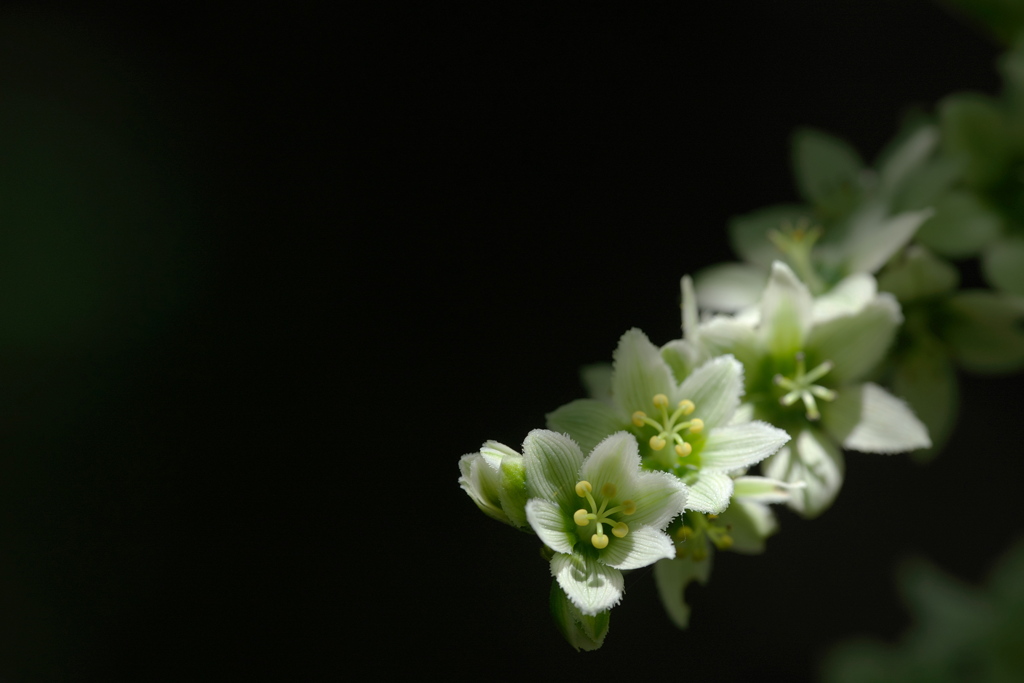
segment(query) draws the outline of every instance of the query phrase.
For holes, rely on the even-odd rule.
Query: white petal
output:
[[[571,553],[573,545],[578,541],[578,537],[570,527],[572,522],[566,516],[564,512],[557,504],[543,499],[535,498],[528,501],[526,505],[526,517],[531,527],[543,543],[557,552],[566,553]]]
[[[692,400],[696,407],[690,418],[700,418],[705,422],[705,429],[711,429],[727,423],[738,406],[744,390],[743,366],[731,354],[712,359],[693,372],[681,385],[676,395],[679,400],[686,399]]]
[[[909,242],[923,222],[934,213],[930,208],[917,211],[907,212],[881,219],[874,216],[864,218],[864,223],[860,224],[855,220],[851,227],[846,248],[847,259],[846,268],[849,273],[872,273],[878,270],[901,248]]]
[[[734,312],[757,303],[765,287],[767,272],[761,267],[743,263],[726,263],[710,267],[698,273],[696,277],[696,298],[703,310]]]
[[[628,432],[620,431],[609,436],[598,444],[584,461],[580,469],[580,479],[588,481],[596,492],[600,492],[605,484],[612,484],[619,491],[619,498],[628,498],[641,472],[641,461],[637,442],[634,436]]]
[[[734,499],[762,503],[780,503],[785,502],[789,499],[794,488],[802,488],[803,484],[794,485],[777,479],[757,476],[742,476],[734,479]]]
[[[711,431],[703,448],[700,452],[702,470],[707,469],[728,471],[751,466],[774,453],[789,440],[789,435],[784,431],[763,422],[757,421],[720,427]]]
[[[760,305],[760,320],[758,334],[762,347],[776,358],[783,357],[789,358],[802,349],[812,323],[812,299],[809,291],[788,266],[780,261],[775,261],[773,265],[770,279],[762,297]]]
[[[728,527],[733,543],[730,547],[731,551],[749,554],[757,554],[764,551],[765,540],[777,530],[778,524],[774,514],[767,505],[749,500],[734,498],[728,509],[723,512],[719,518],[719,523]]]
[[[687,628],[691,610],[685,601],[685,589],[693,580],[703,585],[707,583],[711,568],[711,557],[695,562],[689,555],[671,560],[661,560],[654,566],[654,574],[659,594],[668,616],[678,628]]]
[[[568,436],[547,430],[533,430],[527,437],[523,446],[527,477],[527,490],[531,498],[542,498],[552,501],[568,501],[570,495],[575,495],[574,488],[579,479],[579,471],[584,458],[580,448]]]
[[[831,360],[835,367],[826,377],[832,382],[838,384],[859,380],[874,369],[881,362],[892,343],[898,326],[902,320],[900,308],[894,297],[887,293],[880,293],[855,315],[837,317],[815,326],[807,341],[809,361],[815,363]]]
[[[793,443],[784,447],[763,463],[762,470],[766,476],[782,480],[791,484],[804,483],[804,487],[793,491],[787,505],[809,519],[821,514],[832,504],[842,484],[844,464],[841,452],[829,439],[812,428],[808,428],[800,431]]]
[[[624,538],[611,538],[608,547],[600,552],[600,561],[609,566],[622,570],[638,569],[652,564],[662,559],[671,559],[675,557],[675,546],[667,534],[649,526],[632,526]]]
[[[623,519],[630,525],[634,524],[651,526],[657,529],[663,529],[677,516],[681,514],[686,504],[689,490],[675,475],[664,472],[640,472],[637,477],[635,486],[630,494],[636,505],[636,513]]]
[[[861,386],[848,387],[842,390],[836,400],[822,407],[823,424],[846,448],[871,453],[895,453],[930,447],[931,443],[926,428],[903,401],[873,383],[866,383]]]
[[[593,558],[579,554],[571,554],[556,553],[550,561],[551,573],[572,603],[585,615],[594,616],[615,606],[620,600],[624,591],[624,583],[622,573],[618,570],[598,562]]]
[[[872,300],[877,292],[877,285],[873,276],[865,273],[857,273],[844,279],[824,295],[817,297],[813,304],[813,317],[816,324],[838,317],[852,315],[860,311]]]
[[[724,472],[702,470],[696,482],[690,486],[686,505],[687,509],[708,513],[718,514],[727,508],[733,492],[733,480]]]
[[[645,334],[638,329],[634,328],[626,332],[621,338],[614,354],[613,392],[615,399],[628,416],[639,409],[651,413],[654,409],[652,398],[658,394],[671,395],[676,384],[669,367],[661,357],[659,349],[651,343]]]

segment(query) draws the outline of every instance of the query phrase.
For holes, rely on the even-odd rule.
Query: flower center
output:
[[[633,515],[636,511],[636,503],[631,500],[623,500],[620,504],[613,507],[608,507],[617,492],[617,487],[612,483],[606,483],[601,487],[600,496],[602,500],[599,506],[594,497],[592,485],[588,481],[582,480],[576,484],[575,489],[578,496],[586,499],[589,505],[589,509],[581,508],[574,513],[573,519],[578,526],[584,527],[596,522],[596,531],[590,538],[592,544],[595,548],[600,549],[606,548],[610,540],[604,532],[604,524],[611,525],[612,534],[619,538],[625,537],[629,531],[628,525],[610,517],[620,513],[624,515]]]
[[[671,441],[675,442],[674,450],[682,458],[692,453],[692,446],[684,440],[681,432],[686,431],[692,434],[698,434],[703,430],[704,424],[700,417],[689,420],[681,420],[686,416],[690,415],[695,409],[695,404],[688,399],[680,401],[675,411],[669,416],[668,410],[669,398],[664,394],[656,394],[652,400],[654,405],[660,412],[661,420],[655,420],[642,411],[633,412],[632,421],[638,428],[646,425],[654,427],[659,432],[650,438],[649,443],[652,450],[661,451]]]
[[[795,225],[787,221],[777,230],[770,231],[767,236],[772,243],[783,255],[801,280],[806,283],[812,292],[818,294],[824,290],[824,284],[813,265],[812,256],[813,248],[822,234],[822,229],[817,226],[812,226],[806,218],[800,218]]]
[[[836,392],[814,383],[828,373],[833,368],[833,363],[827,360],[819,365],[809,372],[805,371],[805,360],[803,352],[797,352],[796,357],[796,372],[793,378],[785,377],[780,374],[775,374],[773,382],[787,391],[779,400],[780,404],[788,407],[801,400],[805,408],[807,419],[814,421],[820,419],[820,415],[815,398],[830,402],[836,398]]]
[[[673,535],[677,549],[677,557],[690,557],[695,561],[701,561],[707,558],[709,551],[708,544],[712,545],[719,550],[728,550],[733,544],[733,539],[731,535],[731,525],[721,525],[717,520],[719,516],[712,514],[706,515],[692,511],[687,511],[684,515],[682,524]]]

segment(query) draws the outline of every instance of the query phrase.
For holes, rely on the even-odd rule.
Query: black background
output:
[[[658,10],[613,4],[533,9],[511,4],[468,7],[382,5],[360,12],[325,3],[290,7],[6,11],[9,102],[35,101],[102,132],[139,165],[114,172],[87,150],[60,167],[99,217],[75,235],[104,234],[100,247],[120,254],[102,315],[71,329],[64,308],[40,324],[37,336],[10,334],[0,349],[8,383],[0,465],[0,679],[13,680],[337,679],[369,661],[375,671],[486,677],[645,674],[740,680],[766,676],[809,681],[828,645],[856,633],[893,637],[907,624],[890,576],[899,559],[920,553],[974,582],[1023,526],[1017,503],[1021,476],[1018,378],[965,378],[962,421],[946,452],[928,468],[900,456],[849,455],[846,485],[834,509],[810,523],[781,510],[782,531],[762,557],[718,556],[709,586],[691,591],[692,627],[680,634],[662,614],[649,570],[633,572],[602,651],[576,655],[560,639],[546,615],[549,577],[534,539],[487,520],[457,486],[457,459],[491,437],[516,447],[550,410],[580,395],[577,367],[609,358],[620,334],[637,325],[659,344],[679,336],[679,277],[730,257],[724,227],[731,215],[796,198],[787,160],[793,127],[810,124],[843,136],[870,160],[896,131],[901,115],[960,89],[996,92],[995,46],[979,31],[930,2],[801,1]],[[8,230],[30,235],[35,214],[8,210]],[[33,178],[29,154],[5,160],[10,178]],[[125,182],[142,174],[156,199],[142,201]],[[75,126],[45,138],[75,148]],[[138,219],[117,214],[129,200],[140,204]],[[45,183],[25,205],[50,202]],[[33,305],[27,294],[4,309],[17,312]],[[84,285],[69,274],[61,286],[74,294]]]

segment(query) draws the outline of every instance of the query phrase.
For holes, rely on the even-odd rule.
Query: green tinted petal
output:
[[[659,349],[651,343],[644,333],[634,327],[623,335],[614,354],[613,394],[626,415],[631,415],[634,411],[641,410],[649,412],[653,409],[652,398],[659,393],[671,396],[676,385],[670,368],[661,357]]]
[[[578,554],[568,554],[556,553],[551,560],[551,573],[574,606],[584,615],[594,616],[615,606],[620,600],[624,591],[624,583],[622,573],[618,570],[603,564],[591,557]]]
[[[896,195],[903,187],[909,178],[913,177],[923,166],[936,149],[939,141],[939,131],[935,125],[923,125],[912,131],[883,153],[878,166],[881,192],[888,198]]]
[[[847,205],[859,189],[859,180],[863,164],[858,154],[846,142],[818,130],[806,128],[795,131],[792,142],[792,159],[797,185],[801,195],[815,205],[841,211],[842,206]]]
[[[758,333],[761,346],[776,358],[791,358],[797,352],[801,350],[812,323],[813,307],[812,298],[806,286],[800,282],[791,269],[779,260],[773,263],[770,279],[760,302],[760,318]]]
[[[765,208],[748,214],[735,217],[730,221],[729,228],[730,241],[735,252],[746,262],[769,268],[774,260],[779,259],[782,255],[778,248],[769,239],[768,234],[773,231],[778,231],[784,226],[811,220],[812,212],[810,208],[798,205],[782,205]]]
[[[960,292],[949,298],[946,308],[948,315],[943,337],[956,360],[966,368],[975,372],[996,373],[1010,372],[1024,367],[1024,299],[1005,294],[978,290]]]
[[[511,525],[515,525],[502,509],[500,501],[500,475],[497,470],[488,465],[479,452],[462,456],[459,463],[461,475],[458,481],[461,487],[470,497],[480,510],[495,520]]]
[[[814,367],[819,363],[830,360],[835,364],[826,378],[839,385],[860,379],[876,368],[883,358],[893,342],[897,328],[902,319],[899,304],[890,294],[882,293],[855,315],[839,317],[815,326],[807,341],[808,367]]]
[[[762,421],[719,427],[710,433],[700,454],[702,470],[716,470],[729,471],[752,466],[775,452],[789,440],[789,434]]]
[[[508,456],[502,459],[499,470],[500,479],[499,500],[503,511],[516,526],[523,527],[528,524],[525,509],[528,497],[526,486],[525,460],[517,454]]]
[[[960,190],[954,190],[938,200],[934,206],[935,213],[923,223],[916,236],[917,241],[943,256],[954,259],[964,258],[976,255],[998,237],[1003,232],[1003,220],[996,212],[983,203],[973,194]]]
[[[895,213],[933,207],[937,200],[946,194],[961,177],[965,163],[956,159],[938,158],[930,161],[905,181],[897,195],[891,199],[890,208]]]
[[[608,546],[598,554],[602,563],[622,571],[643,568],[663,559],[672,559],[676,556],[675,546],[667,534],[650,526],[637,526],[627,517],[630,529],[626,536],[622,538],[612,537]]]
[[[611,363],[598,363],[585,366],[580,369],[580,378],[589,398],[612,404],[612,378],[613,372]]]
[[[923,209],[918,211],[902,213],[894,216],[886,217],[882,220],[863,224],[856,224],[851,227],[850,239],[845,248],[846,264],[846,273],[873,273],[882,267],[894,254],[911,240],[920,227],[934,212],[930,209]]]
[[[675,395],[679,400],[688,399],[694,403],[695,409],[689,419],[699,418],[705,422],[705,429],[711,429],[727,423],[738,406],[744,390],[743,366],[732,356],[721,356],[708,361],[698,368],[684,381]]]
[[[841,391],[835,401],[827,403],[821,407],[823,427],[846,448],[863,452],[892,454],[930,447],[931,443],[925,427],[906,404],[879,386],[872,383],[866,383],[861,386],[848,386]]]
[[[558,629],[573,648],[577,650],[592,651],[601,647],[608,631],[610,620],[610,611],[604,611],[593,616],[585,615],[575,607],[555,579],[552,583],[550,595],[550,607],[552,616]]]
[[[583,452],[590,452],[607,436],[628,426],[628,422],[618,409],[598,400],[590,399],[579,399],[562,406],[546,416],[546,422],[548,429],[566,434],[574,440]]]
[[[682,381],[693,372],[705,354],[701,352],[700,348],[687,339],[672,340],[661,348],[661,356],[671,369],[674,379],[678,382]]]
[[[579,540],[575,530],[575,523],[565,515],[565,511],[555,503],[544,499],[534,498],[529,500],[525,507],[526,517],[531,527],[543,543],[557,552],[566,553],[571,553],[574,545]]]
[[[711,557],[696,562],[689,556],[668,560],[661,560],[654,566],[654,575],[659,595],[669,617],[678,628],[683,629],[688,626],[690,609],[685,600],[685,589],[691,582],[696,581],[703,585],[707,584],[711,568]]]
[[[690,486],[686,505],[687,509],[714,514],[722,513],[728,506],[733,493],[733,479],[723,472],[714,470],[700,470],[697,481]]]
[[[800,431],[794,441],[781,449],[762,464],[762,470],[766,476],[793,484],[804,483],[805,487],[794,489],[788,503],[790,507],[805,517],[810,518],[817,516],[831,506],[842,484],[844,469],[843,456],[834,443],[823,434],[811,427]]]
[[[524,461],[526,466],[527,490],[531,498],[542,498],[551,501],[568,503],[575,494],[574,488],[579,479],[579,471],[584,459],[583,455],[578,446],[567,436],[546,430],[532,430],[523,443]]]
[[[785,502],[790,496],[791,488],[789,484],[776,479],[758,476],[741,476],[734,479],[734,498],[738,500],[750,501],[762,503],[778,503]]]
[[[996,241],[983,255],[982,267],[984,273],[989,282],[996,288],[1020,296],[1024,296],[1024,237],[1012,236]]]
[[[768,274],[763,267],[742,263],[724,263],[703,270],[696,274],[696,296],[701,308],[707,310],[732,312],[757,304],[767,282]]]

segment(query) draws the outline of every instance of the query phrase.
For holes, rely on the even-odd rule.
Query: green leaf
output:
[[[954,259],[964,258],[976,255],[1000,235],[1003,230],[1003,222],[1001,217],[972,194],[961,190],[954,190],[937,201],[935,205],[935,213],[922,224],[917,234],[917,241],[941,255]]]
[[[973,187],[984,188],[990,187],[1002,179],[1009,163],[1011,151],[1008,147],[1008,133],[1004,116],[997,103],[990,98],[975,94],[958,94],[947,97],[939,106],[939,112],[943,141],[946,151],[951,157],[962,160],[965,164],[964,175],[967,182]]]
[[[842,213],[842,207],[852,204],[852,199],[859,190],[859,177],[864,165],[855,150],[842,140],[817,130],[806,128],[795,131],[792,142],[792,160],[798,188],[801,195],[819,208],[825,208],[831,213]]]
[[[994,243],[984,253],[982,263],[983,271],[986,277],[993,286],[1006,292],[1024,296],[1024,238],[1017,236],[1009,236]]]
[[[943,260],[938,258],[925,248],[918,245],[911,245],[902,255],[883,270],[878,279],[878,285],[881,290],[892,293],[902,303],[918,301],[948,293],[956,289],[959,283],[959,274],[955,267]]]
[[[1010,295],[979,290],[971,290],[958,293],[950,298],[946,305],[947,318],[942,337],[947,343],[955,359],[968,370],[985,373],[1008,373],[1024,367],[1024,299]]]

